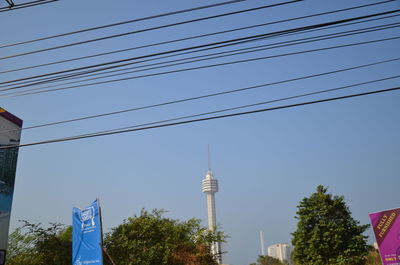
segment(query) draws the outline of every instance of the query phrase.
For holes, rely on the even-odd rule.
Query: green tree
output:
[[[48,227],[44,228],[39,224],[33,224],[23,220],[24,224],[22,227],[18,228],[10,235],[9,246],[9,251],[7,259],[7,265],[45,265],[49,264],[66,265],[70,265],[72,252],[72,228],[61,224],[53,223]]]
[[[216,265],[215,258],[210,253],[210,246],[212,242],[221,242],[225,239],[222,232],[213,233],[200,225],[200,221],[196,219],[191,219],[187,221],[181,221],[162,217],[164,211],[154,210],[150,213],[142,209],[141,215],[129,218],[106,235],[104,243],[108,253],[117,265],[161,265],[165,264],[172,265]],[[7,265],[70,265],[72,252],[72,227],[59,224],[50,224],[47,228],[39,224],[33,224],[24,220],[23,226],[16,229],[10,236]],[[104,262],[111,265],[110,259],[105,254]]]
[[[292,243],[294,247],[293,255],[298,265],[358,265],[365,264],[365,257],[368,252],[368,247],[366,243],[367,236],[362,235],[370,225],[360,225],[358,221],[354,220],[351,215],[351,212],[346,204],[343,196],[333,196],[327,193],[327,188],[323,186],[318,186],[316,192],[312,194],[309,198],[305,198],[299,203],[296,219],[298,219],[297,229],[293,234]]]
[[[291,258],[290,256],[291,261],[291,265],[298,265],[298,264],[295,259],[294,257],[294,253],[292,250],[291,254]]]
[[[382,265],[382,264],[379,252],[372,246],[370,246],[370,249],[367,256],[366,257],[366,265]]]
[[[249,265],[283,265],[286,263],[282,263],[280,260],[270,256],[266,256],[260,255],[257,260],[257,263],[253,263]]]
[[[105,247],[116,264],[121,265],[161,265],[165,264],[172,265],[212,265],[217,264],[214,258],[210,253],[210,242],[223,241],[224,237],[221,232],[213,233],[200,225],[200,221],[196,219],[191,219],[187,221],[181,221],[163,217],[164,211],[154,210],[150,213],[143,209],[141,214],[127,219],[120,225],[114,228],[105,237]],[[108,258],[104,260],[108,263]]]
[[[8,264],[33,264],[32,261],[33,243],[34,239],[30,236],[29,236],[22,232],[22,228],[18,227],[15,231],[11,233],[9,237],[8,248],[7,256]]]

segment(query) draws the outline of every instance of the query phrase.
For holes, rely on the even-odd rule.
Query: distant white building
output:
[[[289,262],[290,265],[291,263],[291,258],[290,260],[292,248],[289,244],[285,243],[281,243],[283,244],[275,244],[268,247],[268,256],[274,257],[274,258],[278,259],[283,262],[285,260]]]

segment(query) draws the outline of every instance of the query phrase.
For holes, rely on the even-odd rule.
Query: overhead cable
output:
[[[0,131],[0,133],[3,133],[11,131],[16,131],[32,129],[44,127],[61,124],[102,117],[125,113],[135,111],[147,109],[169,105],[191,101],[212,97],[251,90],[264,87],[297,81],[328,75],[337,73],[369,67],[377,65],[396,61],[400,60],[400,56],[399,58],[397,58],[366,64],[356,66],[327,72],[320,73],[312,75],[305,76],[284,80],[247,87],[224,91],[205,95],[194,97],[165,102],[133,108],[121,110],[117,111],[82,117],[66,120],[48,123],[36,125],[31,126],[20,129],[12,130],[6,130]]]
[[[196,62],[245,54],[296,45],[305,44],[313,42],[321,41],[344,37],[351,36],[395,28],[400,26],[400,22],[396,23],[391,23],[383,25],[352,30],[341,32],[322,35],[292,40],[243,48],[225,51],[208,54],[177,59],[142,65],[107,71],[106,67],[103,72],[84,71],[72,74],[68,74],[51,78],[44,78],[33,81],[23,81],[18,83],[11,87],[8,85],[0,85],[0,92],[3,91],[11,90],[50,83],[59,82],[66,80],[85,78],[92,76],[102,75],[117,72],[117,74],[108,75],[92,78],[59,84],[51,87],[78,83],[95,80],[134,73],[145,71],[158,69],[172,66],[164,64],[173,63],[173,66],[191,63],[193,59],[204,58],[200,60],[196,60]],[[124,65],[129,65],[157,60],[208,50],[207,48],[198,50],[186,52],[148,59]],[[140,70],[129,71],[127,70],[138,69]],[[175,64],[177,62],[181,62],[183,63]],[[158,67],[153,66],[162,65]]]
[[[90,28],[54,35],[35,39],[26,41],[3,45],[0,45],[0,48],[4,48],[41,41],[51,39],[77,34],[111,27],[132,23],[164,17],[174,15],[190,12],[211,8],[243,2],[248,0],[234,0],[202,6],[191,8],[176,11],[160,14],[150,16],[141,18],[124,21],[119,22]],[[38,2],[42,2],[43,0],[39,0]],[[59,0],[52,0],[57,1]]]
[[[99,67],[120,63],[142,59],[155,56],[159,56],[168,54],[172,53],[176,53],[185,51],[198,49],[220,45],[239,42],[248,40],[257,39],[265,37],[281,35],[282,34],[302,31],[310,29],[319,28],[354,21],[389,14],[395,13],[399,13],[400,9],[378,13],[345,19],[322,23],[318,24],[314,24],[309,26],[295,28],[284,30],[261,34],[254,35],[222,41],[210,43],[194,46],[161,52],[139,56],[118,60],[103,63],[82,67],[65,70],[44,74],[0,82],[0,84],[5,84],[27,80],[32,79],[65,73],[82,70]],[[120,65],[118,66],[112,66],[115,67],[121,67]]]
[[[325,12],[281,20],[259,24],[243,27],[236,28],[227,30],[204,34],[188,37],[166,41],[139,46],[107,52],[100,53],[84,56],[78,57],[46,63],[35,65],[1,71],[0,70],[0,74],[25,70],[47,66],[80,60],[92,58],[124,52],[139,49],[151,47],[178,42],[211,36],[249,29],[276,24],[319,16],[335,13],[347,11],[356,9],[363,8],[375,5],[382,4],[393,1],[394,0],[390,0],[386,1],[369,4],[363,5],[348,8]],[[399,14],[365,20],[362,21],[349,23],[345,25],[341,25],[326,27],[327,29],[339,26],[345,26],[354,24],[358,23],[362,23],[394,17],[399,16]],[[320,30],[319,28],[314,30]]]
[[[130,80],[147,77],[183,72],[202,69],[231,65],[242,63],[251,62],[281,57],[285,56],[289,56],[309,53],[341,48],[363,45],[388,41],[400,39],[400,35],[395,37],[387,38],[368,41],[353,43],[342,45],[332,46],[323,48],[306,50],[296,52],[273,55],[253,58],[213,64],[207,65],[168,71],[148,74],[136,76],[102,81],[85,84],[75,85],[71,86],[46,89],[44,89],[52,86],[31,89],[25,90],[31,92],[23,92],[25,91],[7,93],[0,95],[0,98],[9,97],[16,97],[36,94],[45,93],[64,90],[74,88],[79,88],[96,85],[123,81]]]
[[[128,126],[115,129],[106,130],[98,132],[93,133],[89,133],[80,135],[80,136],[84,135],[88,135],[101,134],[111,132],[118,131],[135,128],[157,124],[192,118],[214,114],[236,110],[252,107],[274,103],[288,100],[310,96],[331,92],[336,91],[343,90],[348,88],[352,88],[363,85],[386,81],[395,79],[400,78],[400,74],[395,76],[393,76],[362,82],[353,84],[339,87],[311,92],[298,95],[285,97],[271,100],[254,103],[238,106],[206,112],[204,113],[196,114],[163,120],[159,121],[151,122],[135,125]]]
[[[159,128],[168,127],[179,125],[194,123],[205,121],[221,119],[225,118],[234,117],[259,113],[277,110],[297,107],[321,103],[346,99],[382,93],[392,92],[393,91],[400,90],[400,87],[392,87],[392,88],[377,90],[366,92],[336,97],[327,98],[323,99],[292,104],[248,111],[229,114],[214,116],[203,118],[188,120],[177,122],[156,125],[131,129],[116,131],[105,133],[77,136],[66,138],[60,138],[17,145],[12,145],[0,147],[0,149],[4,149],[20,147],[24,147],[38,145],[69,141],[103,136],[139,131],[141,131]]]
[[[15,4],[9,7],[6,7],[0,8],[0,12],[12,11],[13,10],[30,7],[55,2],[60,0],[36,0],[38,1],[33,1],[20,4]],[[0,47],[1,49],[1,45]]]
[[[164,106],[191,101],[230,94],[247,91],[259,88],[266,87],[303,80],[334,74],[348,71],[360,69],[387,63],[399,61],[400,57],[386,60],[378,61],[371,63],[359,65],[351,67],[345,68],[309,75],[288,79],[267,83],[261,84],[240,88],[233,89],[194,97],[186,98],[170,101],[154,104],[137,107],[110,112],[93,115],[86,116],[65,120],[47,123],[42,124],[34,125],[20,129],[10,130],[6,130],[0,131],[0,133],[4,133],[12,131],[17,131],[26,130],[45,127],[62,124],[97,118],[115,115],[130,112]]]
[[[82,41],[61,45],[23,53],[2,57],[0,59],[1,60],[19,57],[48,51],[70,47],[109,39],[130,35],[144,32],[166,28],[197,22],[212,19],[233,15],[249,12],[260,10],[273,7],[289,4],[295,3],[304,0],[293,0],[291,1],[268,5],[242,10],[210,16],[173,23],[154,27],[138,30],[117,34]]]

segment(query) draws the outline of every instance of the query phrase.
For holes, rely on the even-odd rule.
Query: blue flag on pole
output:
[[[96,199],[92,204],[84,209],[73,208],[72,218],[73,228],[73,242],[72,265],[103,265],[102,250],[102,230],[101,225],[99,203]]]

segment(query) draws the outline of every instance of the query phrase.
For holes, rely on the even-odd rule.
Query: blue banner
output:
[[[95,200],[91,205],[84,209],[74,208],[72,216],[73,222],[73,242],[72,265],[103,265],[102,250],[102,232],[100,216],[100,212],[98,200]]]

